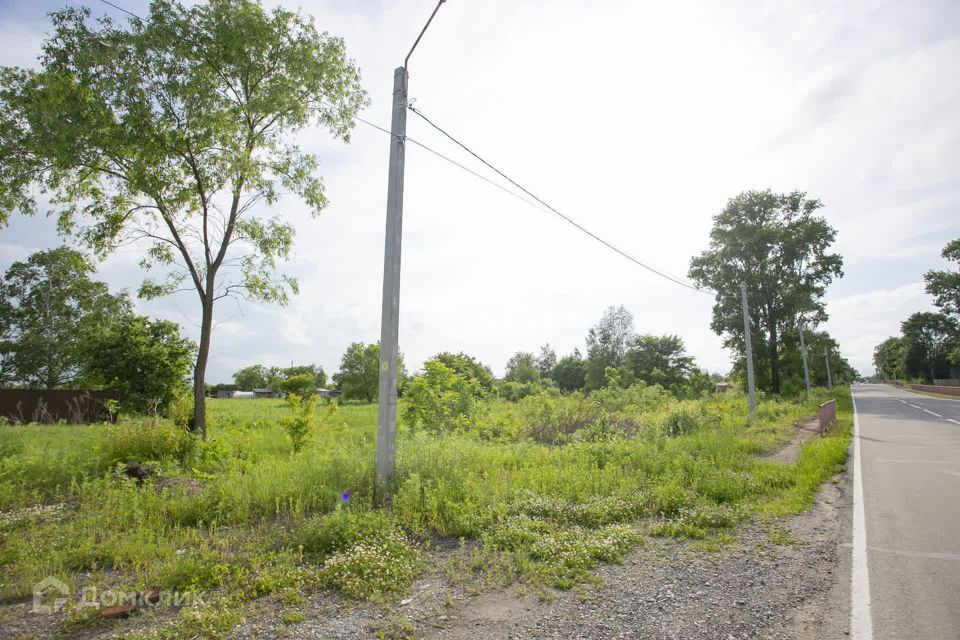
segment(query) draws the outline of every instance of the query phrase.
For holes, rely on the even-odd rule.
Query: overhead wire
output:
[[[674,283],[692,290],[712,295],[716,293],[706,288],[698,287],[659,268],[653,266],[639,259],[593,232],[542,199],[495,166],[431,120],[418,109],[410,105],[409,110],[483,164],[526,194],[540,205],[577,229],[608,248],[637,265],[657,275]]]
[[[405,136],[405,140],[521,201],[538,209],[542,208],[555,215],[589,237],[631,262],[652,273],[673,283],[694,291],[715,296],[715,292],[707,288],[701,288],[663,270],[639,259],[607,240],[598,235],[558,209],[548,203],[515,180],[430,119],[411,104],[407,108],[433,128],[512,185],[527,195],[529,199],[446,155],[428,146],[409,136]],[[392,135],[391,131],[359,116],[353,115],[354,119],[388,135]],[[99,0],[104,4],[114,8],[138,20],[143,21],[140,16],[115,4],[109,0]],[[324,106],[336,109],[334,105],[322,102]]]

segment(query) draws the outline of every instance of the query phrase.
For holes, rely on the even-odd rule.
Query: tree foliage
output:
[[[75,233],[101,256],[128,242],[144,245],[143,268],[159,267],[162,277],[144,281],[139,295],[150,298],[183,290],[196,292],[201,313],[200,341],[194,369],[195,427],[205,435],[204,382],[215,303],[227,296],[285,303],[297,282],[277,271],[277,262],[288,258],[294,235],[293,227],[280,217],[257,216],[258,206],[276,204],[282,190],[299,196],[316,215],[327,205],[322,182],[315,174],[319,160],[290,142],[290,134],[316,123],[327,128],[334,137],[347,140],[354,116],[366,101],[356,65],[347,58],[343,40],[319,32],[311,19],[278,7],[268,11],[252,0],[213,0],[189,6],[170,0],[153,0],[145,20],[133,19],[123,26],[106,17],[92,21],[89,9],[68,8],[52,13],[51,37],[44,43],[40,70],[3,68],[0,79],[0,213],[36,210],[33,186],[49,194],[62,231]]]
[[[495,379],[490,368],[473,357],[461,352],[455,354],[448,352],[442,352],[434,356],[433,360],[439,361],[459,375],[467,379],[471,378],[477,381],[485,393],[493,392]]]
[[[545,344],[540,350],[535,362],[541,378],[550,378],[552,374],[553,370],[557,363],[557,353],[551,348],[549,344]]]
[[[627,352],[630,340],[634,337],[633,316],[624,306],[608,307],[600,321],[589,329],[587,340],[587,361],[585,385],[588,390],[596,389],[605,385],[607,380],[605,373],[607,368],[619,368]]]
[[[942,257],[957,264],[957,269],[952,271],[948,270],[939,271],[935,270],[928,271],[924,276],[926,284],[926,291],[934,297],[934,303],[941,311],[957,320],[960,320],[960,237],[947,244],[941,253]]]
[[[423,375],[414,376],[407,389],[405,395],[406,404],[402,415],[404,423],[413,430],[422,429],[436,433],[444,432],[465,431],[475,428],[483,410],[482,399],[486,394],[482,386],[476,378],[464,373],[459,373],[436,358],[425,362]]]
[[[908,376],[923,376],[929,383],[938,378],[946,378],[949,374],[949,366],[948,355],[960,344],[960,330],[956,321],[944,314],[928,312],[920,312],[912,315],[901,324],[905,346],[904,366]]]
[[[901,379],[905,377],[906,342],[903,337],[890,337],[875,348],[873,358],[873,362],[880,376],[884,379]]]
[[[359,400],[371,402],[378,396],[380,347],[378,343],[366,345],[361,342],[355,342],[348,347],[342,358],[339,372],[333,376],[334,382],[342,393],[345,400]]]
[[[537,364],[536,358],[533,353],[520,351],[513,355],[508,361],[505,368],[505,374],[504,379],[523,384],[524,383],[537,382],[540,378],[540,370]]]
[[[267,367],[260,364],[256,364],[244,368],[236,372],[233,376],[235,385],[240,389],[245,391],[249,391],[260,388],[266,388],[269,382],[271,375],[271,370]]]
[[[112,295],[105,284],[91,279],[96,270],[85,255],[66,246],[35,253],[26,260],[14,263],[6,272],[0,286],[0,379],[3,383],[48,389],[73,385],[82,379],[87,354],[86,343],[130,309],[129,302],[125,295]]]
[[[632,375],[633,380],[639,380],[651,385],[658,384],[666,388],[684,383],[694,368],[694,359],[686,353],[684,342],[679,336],[671,335],[658,336],[650,335],[642,335],[634,338],[630,343],[624,358],[624,366]]]
[[[768,190],[744,192],[729,201],[727,205],[714,219],[709,248],[691,261],[689,276],[698,284],[716,291],[711,328],[723,337],[725,345],[743,355],[745,349],[740,293],[741,282],[747,284],[758,383],[776,393],[780,391],[780,358],[784,332],[802,316],[811,327],[828,319],[823,298],[826,288],[834,279],[843,275],[841,255],[828,252],[836,237],[836,232],[824,218],[816,215],[823,203],[798,191],[787,194],[776,194]]]
[[[573,391],[583,389],[585,384],[587,365],[578,349],[571,354],[563,357],[558,360],[551,373],[551,377],[556,383],[559,388],[564,391]]]
[[[92,337],[87,345],[86,372],[91,381],[119,392],[122,409],[131,413],[156,414],[164,411],[177,399],[187,394],[189,388],[188,381],[196,347],[193,341],[181,336],[179,324],[165,320],[151,320],[143,316],[127,314],[107,330]]]

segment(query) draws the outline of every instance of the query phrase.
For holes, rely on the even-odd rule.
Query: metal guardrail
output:
[[[829,400],[819,406],[819,421],[820,435],[824,436],[827,430],[836,420],[836,400]]]

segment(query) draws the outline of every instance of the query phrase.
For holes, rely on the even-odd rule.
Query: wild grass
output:
[[[404,594],[430,557],[426,550],[437,537],[470,540],[446,565],[452,574],[475,583],[527,582],[538,587],[568,588],[587,579],[598,562],[618,562],[647,535],[707,540],[729,535],[744,519],[770,520],[807,509],[820,485],[843,467],[849,438],[850,392],[837,389],[839,426],[827,436],[806,442],[795,465],[760,457],[789,438],[791,421],[813,413],[827,392],[796,401],[763,399],[755,416],[747,417],[745,398],[732,393],[681,403],[650,388],[562,398],[528,398],[518,403],[491,402],[479,427],[446,433],[401,432],[391,511],[373,510],[376,406],[345,404],[322,420],[294,454],[283,421],[291,415],[281,400],[209,400],[209,442],[200,443],[170,424],[132,420],[119,425],[1,427],[0,441],[0,599],[24,598],[40,578],[53,575],[70,584],[135,589],[156,585],[172,591],[220,594],[221,608],[180,613],[185,628],[195,616],[207,617],[212,630],[232,627],[236,606],[272,592],[293,601],[304,591],[333,588],[350,598],[385,600]],[[140,484],[121,472],[129,460],[153,466],[155,475]],[[176,637],[175,626],[154,637]]]

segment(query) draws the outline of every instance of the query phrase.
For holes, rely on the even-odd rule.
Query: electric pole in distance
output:
[[[747,294],[747,286],[745,281],[741,285],[741,298],[744,323],[747,375],[749,402],[749,410],[752,415],[756,411],[756,406],[755,385],[752,346],[752,341]]]
[[[804,338],[803,325],[802,327],[802,320],[798,325],[799,336],[801,349],[804,377],[806,392],[810,393],[810,381],[807,357],[807,353]]]
[[[385,242],[379,373],[375,498],[376,502],[384,504],[389,496],[396,462],[398,358],[399,302],[406,122],[408,103],[408,61],[444,1],[440,0],[406,57],[403,66],[396,69],[394,75]]]
[[[828,389],[832,390],[833,384],[830,367],[829,354],[828,350],[826,347],[824,350],[824,356],[826,367],[827,376],[828,382]]]

